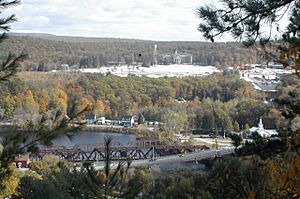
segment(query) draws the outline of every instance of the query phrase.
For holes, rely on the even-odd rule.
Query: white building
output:
[[[121,121],[120,123],[121,125],[130,127],[134,126],[134,116],[124,116]]]
[[[266,138],[268,138],[272,136],[273,135],[278,135],[278,131],[277,133],[276,129],[270,129],[268,130],[264,129],[263,125],[262,118],[260,118],[260,123],[259,121],[258,127],[253,127],[249,129],[251,130],[249,130],[251,134],[256,133],[258,133],[261,137]]]
[[[181,143],[188,142],[190,138],[190,136],[185,136],[181,134],[177,134],[175,135],[176,137]]]
[[[178,53],[176,49],[174,53],[167,53],[159,55],[159,63],[162,64],[192,64],[193,62],[193,55],[188,53]]]
[[[97,120],[97,124],[99,125],[103,125],[107,122],[106,121],[105,117],[101,117]]]

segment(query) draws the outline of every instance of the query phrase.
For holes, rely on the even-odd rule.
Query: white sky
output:
[[[60,35],[80,36],[103,37],[130,38],[135,39],[166,40],[187,40],[196,41],[203,40],[202,34],[196,30],[200,21],[195,14],[196,8],[205,4],[208,0],[21,0],[22,4],[16,7],[12,7],[5,11],[5,14],[15,13],[19,21],[12,24],[11,32],[44,33],[50,33]]]
[[[11,32],[34,33],[47,33],[59,35],[74,36],[99,37],[107,37],[137,39],[162,40],[167,41],[177,40],[184,41],[204,41],[202,34],[197,29],[200,20],[196,15],[196,8],[212,2],[217,2],[217,0],[21,0],[22,4],[5,10],[4,14],[14,13],[18,16],[18,21],[12,24]],[[216,41],[224,41],[229,40],[229,36],[224,36]]]

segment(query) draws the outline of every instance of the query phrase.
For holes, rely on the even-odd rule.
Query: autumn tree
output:
[[[278,61],[285,66],[289,66],[295,69],[297,75],[299,76],[300,62],[300,0],[280,0],[276,1],[262,0],[251,0],[247,1],[229,0],[222,0],[223,7],[219,9],[212,6],[202,6],[197,9],[198,16],[203,20],[197,29],[204,34],[202,35],[213,42],[215,38],[229,32],[236,39],[243,41],[243,44],[248,47],[256,45],[258,49],[267,60],[273,60]],[[298,198],[300,194],[299,183],[299,175],[294,175],[299,173],[299,159],[300,137],[298,127],[299,108],[298,104],[299,100],[299,93],[298,88],[290,89],[289,87],[284,95],[277,97],[277,103],[282,107],[282,113],[287,122],[282,139],[265,141],[259,139],[250,144],[252,151],[246,147],[244,150],[248,151],[247,155],[252,154],[259,154],[260,156],[272,160],[269,164],[271,168],[275,168],[270,172],[276,177],[276,181],[279,182],[278,190],[283,191],[285,198]],[[284,15],[288,16],[287,27],[280,27],[281,22],[284,18]],[[267,27],[269,31],[265,31]],[[247,121],[248,125],[251,122]]]
[[[95,102],[94,109],[94,113],[99,116],[101,116],[105,114],[106,108],[106,103],[102,100],[98,100]]]
[[[10,154],[4,154],[10,150],[6,151],[5,145],[2,142],[2,146],[0,150],[0,194],[1,198],[4,195],[9,196],[13,194],[17,187],[18,182],[13,182],[15,181],[11,178],[15,178],[16,174],[11,164],[13,159],[8,158],[8,161],[6,156],[10,157]],[[6,60],[0,63],[0,81],[4,81],[9,79],[13,75],[17,72],[19,62],[26,56],[22,55],[17,56],[10,53],[6,59]],[[10,28],[9,23],[16,21],[15,15],[11,15],[5,18],[1,17],[0,20],[0,28],[1,32],[0,39],[0,45],[6,37],[6,33]],[[20,3],[18,0],[10,1],[0,0],[0,14],[5,9],[11,6],[14,6]],[[11,108],[11,105],[8,106]]]
[[[85,167],[90,182],[88,187],[93,194],[95,198],[102,198],[106,199],[111,198],[124,198],[125,190],[128,178],[130,165],[131,165],[131,161],[121,162],[114,168],[112,168],[111,148],[112,140],[111,138],[105,138],[104,141],[105,150],[104,165],[104,169],[98,172],[89,163],[82,165]]]
[[[48,91],[44,90],[40,93],[40,94],[38,102],[39,108],[39,112],[43,114],[44,114],[48,111],[49,105],[49,95]]]
[[[273,191],[274,187],[269,177],[267,172],[267,168],[260,167],[259,162],[256,158],[246,161],[242,161],[235,157],[225,157],[215,162],[211,170],[209,171],[210,175],[209,190],[212,195],[216,198],[271,198],[275,195]]]
[[[126,190],[125,190],[123,195],[122,196],[124,199],[139,198],[139,196],[147,197],[151,189],[151,181],[152,183],[154,179],[149,170],[147,167],[139,167],[134,170],[134,174],[131,176],[126,185]]]
[[[166,134],[167,137],[173,139],[175,138],[175,134],[176,134],[180,133],[183,129],[184,125],[186,124],[187,120],[186,114],[182,113],[176,113],[175,111],[171,110],[166,110],[162,117],[163,127],[162,125],[163,130]]]
[[[67,112],[68,98],[68,97],[65,91],[59,88],[54,88],[56,89],[52,90],[50,104],[50,108],[57,109],[59,109],[65,113]]]
[[[74,167],[72,163],[60,160],[55,156],[49,156],[40,161],[34,161],[30,166],[31,171],[25,173],[25,176],[21,177],[18,192],[13,198],[90,198],[129,198],[124,196],[128,194],[130,195],[134,194],[136,187],[129,188],[130,184],[128,180],[130,174],[128,170],[130,166],[130,162],[120,162],[115,168],[112,163],[111,152],[111,139],[105,139],[105,164],[104,169],[96,170],[95,169],[90,162],[83,162],[83,166],[79,168]]]
[[[27,129],[31,132],[31,136],[27,133],[21,132],[13,128],[7,130],[3,135],[1,139],[0,152],[0,198],[11,197],[14,192],[15,192],[18,185],[18,180],[14,179],[16,178],[15,168],[13,165],[15,158],[19,155],[38,152],[38,145],[44,145],[48,146],[52,144],[52,140],[60,136],[69,135],[69,130],[80,127],[80,123],[74,122],[74,119],[86,109],[84,108],[77,114],[72,113],[70,117],[66,114],[69,114],[58,109],[49,115],[44,115],[37,120],[40,120],[36,124],[28,120]],[[0,83],[7,80],[16,73],[21,60],[24,58],[24,55],[14,56],[16,55],[9,54],[6,60],[0,63]],[[6,37],[6,33],[10,28],[9,24],[17,19],[14,14],[10,16],[5,18],[1,17],[0,20],[0,29],[1,33],[0,38],[0,44]],[[30,90],[29,90],[23,94],[24,100],[19,103],[26,109],[30,109],[33,107],[37,107],[37,105]],[[15,6],[21,2],[17,0],[0,0],[0,14],[5,9],[11,6]]]
[[[17,97],[10,94],[7,94],[9,95],[5,95],[2,99],[2,101],[1,105],[3,109],[3,118],[6,119],[7,119],[12,117],[17,104]]]

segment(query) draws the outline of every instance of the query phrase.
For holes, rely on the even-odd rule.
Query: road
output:
[[[133,160],[131,164],[131,167],[135,167],[152,164],[151,165],[155,164],[168,163],[176,163],[192,161],[199,161],[205,159],[211,158],[218,157],[230,154],[234,152],[234,148],[222,148],[224,149],[216,150],[207,150],[199,152],[185,154],[183,155],[173,155],[169,156],[157,157],[156,156],[155,161],[150,161],[149,159],[139,160]],[[95,162],[95,166],[94,164],[96,170],[100,170],[104,168],[104,162],[100,161],[102,162]],[[111,164],[112,169],[116,167],[118,167],[117,166],[119,162],[114,160]]]

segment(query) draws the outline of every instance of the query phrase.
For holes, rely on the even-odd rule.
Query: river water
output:
[[[75,136],[70,140],[69,138],[65,137],[61,137],[53,141],[53,145],[58,146],[64,146],[70,148],[78,144],[92,144],[103,143],[105,138],[107,138],[111,137],[113,142],[119,142],[126,146],[130,141],[134,141],[136,140],[136,136],[131,134],[108,133],[102,132],[77,132],[73,134]]]
[[[125,145],[132,141],[136,141],[136,136],[131,134],[108,133],[100,132],[76,132],[78,133],[74,133],[74,136],[72,140],[71,140],[66,137],[61,137],[53,141],[54,146],[64,146],[68,148],[72,148],[74,145],[81,144],[92,144],[103,143],[105,138],[111,137],[113,142],[119,142]],[[190,162],[175,163],[169,164],[171,163],[165,163],[154,165],[153,164],[152,170],[158,172],[164,172],[171,169],[179,169],[187,168],[200,169],[205,171],[206,169],[205,165],[200,163],[196,163],[192,161]]]

